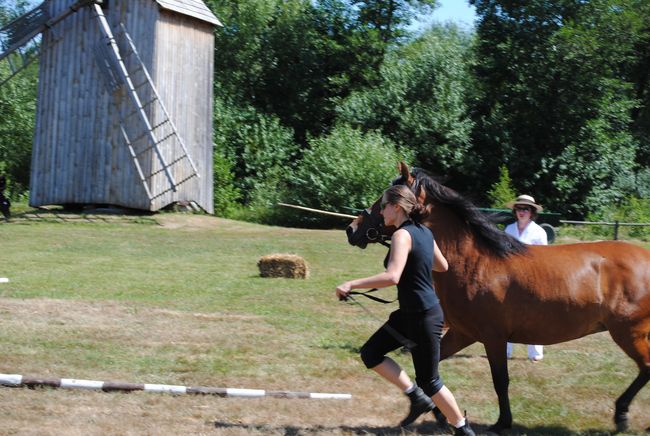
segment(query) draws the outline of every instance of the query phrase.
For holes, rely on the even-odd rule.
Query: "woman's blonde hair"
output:
[[[387,189],[382,196],[382,205],[389,204],[397,205],[402,208],[407,215],[418,222],[423,217],[425,210],[423,206],[419,204],[413,192],[405,185],[395,185]]]

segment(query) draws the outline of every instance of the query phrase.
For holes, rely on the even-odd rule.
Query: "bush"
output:
[[[238,201],[241,197],[241,192],[234,186],[234,175],[232,171],[232,163],[224,156],[220,150],[215,149],[213,156],[213,191],[214,211],[215,215],[225,217],[231,217],[239,206]]]
[[[392,178],[397,175],[396,166],[401,157],[392,142],[377,133],[365,133],[347,126],[338,126],[327,136],[314,139],[310,143],[311,148],[305,152],[290,180],[291,188],[284,193],[285,202],[331,211],[350,213],[350,209],[363,209],[373,203],[389,185]],[[324,219],[321,215],[302,213],[298,215],[295,211],[291,213],[297,217],[301,224],[313,224],[330,225],[341,220]]]
[[[233,176],[229,181],[241,195],[237,198],[244,206],[270,206],[276,202],[279,188],[285,184],[287,169],[295,160],[299,149],[293,141],[293,134],[292,130],[282,126],[276,117],[260,113],[252,107],[239,107],[217,97],[215,98],[214,115],[215,152],[228,162]],[[217,163],[225,165],[225,161]]]

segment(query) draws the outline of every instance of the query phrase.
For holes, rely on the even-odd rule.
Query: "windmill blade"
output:
[[[9,23],[0,30],[0,60],[8,63],[10,75],[0,79],[1,86],[29,65],[39,56],[41,47],[41,33],[57,24],[86,5],[93,3],[96,0],[79,0],[52,19],[49,15],[45,2]]]

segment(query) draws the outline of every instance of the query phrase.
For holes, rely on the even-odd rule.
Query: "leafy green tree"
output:
[[[629,129],[630,102],[612,94],[609,100],[604,99],[602,103],[603,107],[598,108],[598,117],[589,120],[581,130],[575,141],[564,149],[562,153],[555,158],[551,158],[546,161],[556,176],[555,182],[559,196],[556,200],[562,203],[567,210],[583,216],[589,213],[600,214],[613,205],[618,204],[633,193],[634,165],[636,143]]]
[[[634,96],[640,104],[632,110],[632,132],[640,143],[636,156],[636,163],[643,169],[650,169],[650,3],[646,0],[629,0],[630,6],[626,10],[625,17],[627,24],[625,30],[632,40],[633,52],[624,65],[624,74],[634,86]]]
[[[35,115],[35,111],[38,75],[38,64],[33,64],[0,87],[0,174],[6,175],[8,180],[8,194],[15,199],[29,188],[29,183],[31,160],[31,152]],[[25,12],[34,5],[25,0],[10,1],[0,0],[0,25],[1,27]],[[7,63],[4,61],[0,63],[0,78],[9,78],[10,72]]]
[[[469,116],[467,104],[468,90],[471,80],[469,76],[470,38],[454,27],[436,27],[414,42],[390,53],[380,70],[381,82],[375,87],[354,93],[339,108],[340,120],[366,130],[379,130],[400,147],[414,152],[416,164],[435,172],[448,174],[463,167],[470,144],[470,134],[472,126]]]
[[[499,169],[499,177],[498,181],[494,183],[488,193],[488,197],[490,201],[490,207],[495,208],[504,208],[506,204],[516,198],[516,194],[507,167],[503,164]]]
[[[579,216],[603,203],[595,200],[600,196],[609,200],[625,195],[623,182],[613,182],[621,176],[624,180],[633,171],[634,163],[629,157],[634,155],[638,145],[628,134],[635,101],[622,70],[632,53],[634,39],[630,39],[625,31],[628,14],[613,6],[614,1],[598,0],[587,2],[564,0],[552,2],[541,0],[472,0],[479,16],[476,75],[481,86],[474,111],[476,123],[473,153],[476,158],[472,172],[478,174],[484,168],[496,168],[506,161],[515,184],[532,193],[551,208]],[[613,114],[612,106],[624,112]],[[589,152],[590,147],[596,147],[600,152]],[[612,153],[603,158],[601,152]],[[626,12],[623,2],[618,5]],[[578,159],[575,165],[570,159]]]
[[[206,2],[223,22],[225,27],[216,31],[215,67],[218,90],[228,97],[235,98],[239,105],[251,105],[262,112],[276,115],[283,124],[293,129],[297,143],[305,147],[308,135],[317,136],[327,132],[335,122],[337,103],[352,92],[375,82],[386,51],[402,42],[407,34],[406,27],[417,12],[430,11],[436,4],[436,0],[372,0],[366,1],[334,0],[208,0]]]
[[[360,63],[368,66],[363,77],[364,85],[376,85],[381,79],[378,73],[385,56],[391,48],[404,41],[410,36],[406,28],[418,14],[429,14],[439,3],[435,0],[348,0],[349,8],[356,11],[356,38],[359,43],[355,45],[362,50],[356,50],[357,59]]]
[[[0,0],[0,28],[15,18],[21,15],[26,12],[37,4],[35,1],[25,0]]]
[[[354,81],[363,76],[365,69],[356,59],[356,50],[352,45],[360,43],[353,35],[355,30],[352,16],[342,0],[329,0],[318,2],[307,0],[210,0],[209,3],[224,23],[224,28],[216,30],[215,80],[218,85],[217,90],[224,97],[232,98],[241,106],[251,105],[261,112],[276,115],[284,125],[293,129],[296,139],[302,146],[306,146],[308,134],[319,135],[328,129],[334,121],[336,99],[348,94],[351,87],[357,86]]]
[[[438,0],[349,0],[350,7],[358,11],[358,23],[360,27],[366,30],[371,30],[376,32],[379,39],[386,47],[403,38],[408,34],[405,28],[412,20],[416,15],[430,13],[438,4]]]

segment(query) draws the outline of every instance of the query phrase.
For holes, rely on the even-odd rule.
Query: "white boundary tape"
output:
[[[9,281],[9,279],[7,278],[0,277],[0,283],[8,283]]]
[[[283,391],[269,391],[257,389],[202,387],[190,387],[174,385],[154,384],[142,384],[76,379],[49,379],[34,377],[27,377],[17,374],[0,374],[0,385],[8,387],[48,387],[74,389],[84,389],[110,391],[141,391],[177,394],[198,394],[215,395],[225,397],[239,397],[254,398],[267,397],[313,399],[352,399],[352,394],[336,393],[318,393]]]

